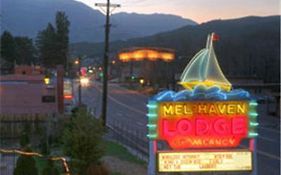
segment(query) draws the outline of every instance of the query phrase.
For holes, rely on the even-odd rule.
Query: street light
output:
[[[139,81],[141,85],[143,85],[145,81],[144,80],[142,77]]]
[[[81,59],[79,56],[77,60],[76,59],[74,63],[77,65],[78,65],[79,77],[78,92],[78,105],[81,106],[81,100],[82,102],[81,95],[81,79],[80,81],[81,73]]]
[[[51,84],[50,83],[50,79],[47,75],[45,78],[44,76],[44,83],[47,85]]]
[[[85,77],[80,77],[80,83],[83,87],[87,87],[89,84],[90,83],[89,78]]]

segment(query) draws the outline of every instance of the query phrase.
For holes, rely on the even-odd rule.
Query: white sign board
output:
[[[230,150],[228,151],[220,151],[198,152],[177,152],[173,151],[167,152],[163,152],[159,151],[157,156],[158,156],[157,163],[159,172],[187,172],[220,171],[252,171],[252,152],[245,150]]]

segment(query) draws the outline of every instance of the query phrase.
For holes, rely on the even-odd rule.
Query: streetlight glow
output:
[[[89,84],[90,83],[89,78],[85,77],[80,77],[80,82],[83,87],[87,87]]]
[[[50,78],[49,77],[45,77],[44,79],[44,83],[47,85],[50,84]]]

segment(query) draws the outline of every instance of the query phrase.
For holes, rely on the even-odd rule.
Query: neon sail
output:
[[[226,91],[230,91],[232,86],[230,82],[226,79],[219,65],[214,51],[213,44],[214,33],[210,34],[212,35],[208,35],[207,43],[206,44],[206,48],[205,48],[201,50],[194,56],[186,67],[181,76],[181,80],[180,84],[185,88],[191,90],[195,88],[196,86],[201,85],[208,87],[210,87],[217,86]]]

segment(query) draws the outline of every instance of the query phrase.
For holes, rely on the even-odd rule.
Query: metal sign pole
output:
[[[157,145],[157,141],[153,140],[150,140],[149,143],[149,158],[148,173],[146,174],[151,175],[156,175],[156,161]]]
[[[256,143],[256,139],[252,138],[254,139],[250,139],[249,145],[250,149],[253,153],[253,169],[251,175],[258,175],[257,160],[257,154]]]

